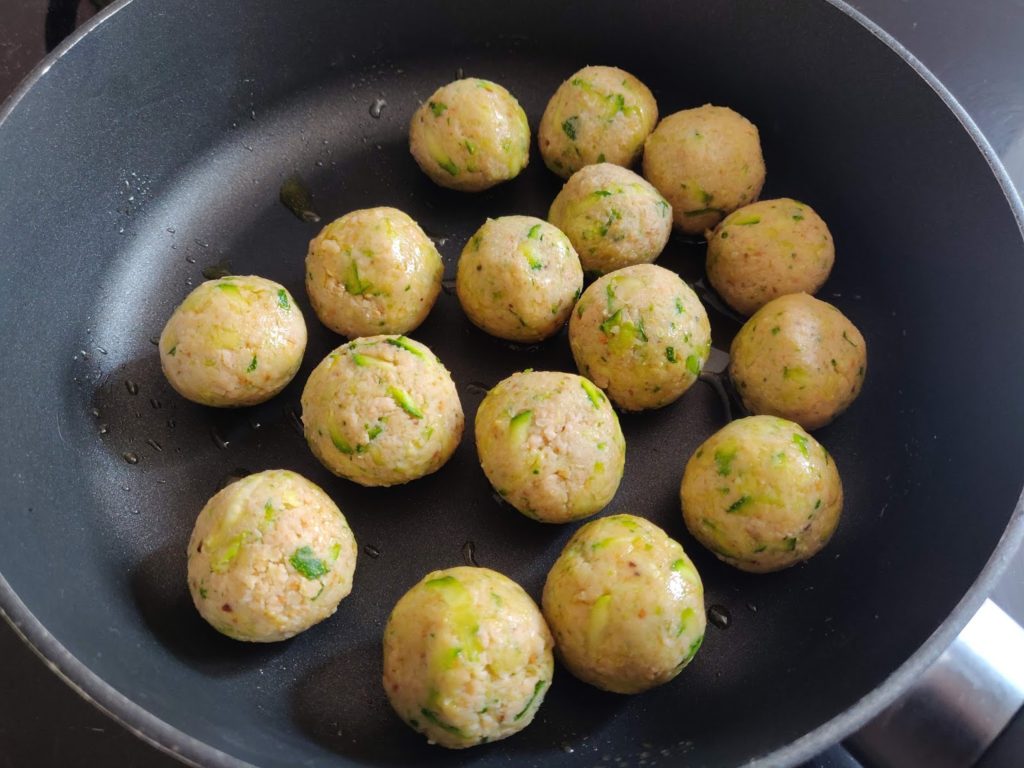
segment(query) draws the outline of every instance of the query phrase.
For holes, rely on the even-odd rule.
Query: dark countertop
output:
[[[999,154],[1018,189],[1024,188],[1024,0],[978,0],[972,4],[949,0],[857,0],[852,4],[890,32],[940,78],[967,109]],[[98,765],[176,767],[179,763],[145,744],[83,700],[47,669],[4,622],[0,622],[0,768]],[[93,3],[66,0],[6,0],[0,25],[0,99],[7,95],[47,51],[47,40],[52,44],[96,12]],[[1016,619],[1024,624],[1024,556],[1023,552],[995,590],[993,598]],[[1019,766],[1019,756],[1024,750],[1024,727],[1016,727],[982,763],[987,768]],[[815,768],[841,768],[852,765],[840,750],[833,750],[814,762]]]

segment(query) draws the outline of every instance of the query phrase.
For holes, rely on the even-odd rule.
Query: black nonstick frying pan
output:
[[[1024,532],[1017,501],[1024,481],[1022,358],[1014,350],[1024,331],[1022,211],[992,153],[948,94],[847,9],[820,0],[610,3],[331,2],[134,1],[117,6],[18,91],[0,114],[0,352],[3,533],[0,537],[0,606],[17,627],[74,685],[145,737],[192,761],[212,765],[527,765],[796,763],[844,736],[904,690],[964,624]],[[687,535],[678,510],[678,486],[686,456],[726,419],[715,389],[700,383],[672,407],[622,418],[629,449],[625,481],[610,509],[649,516],[682,542],[704,576],[708,603],[729,611],[729,629],[712,626],[694,663],[672,684],[633,698],[597,692],[560,669],[535,723],[513,739],[455,754],[428,746],[390,712],[380,687],[379,635],[398,596],[430,569],[474,561],[509,574],[537,597],[547,569],[575,526],[543,527],[498,504],[478,467],[470,433],[443,471],[404,487],[369,490],[333,478],[312,458],[296,428],[299,392],[311,368],[341,340],[318,325],[302,290],[304,248],[317,229],[279,204],[280,185],[298,173],[325,220],[357,207],[390,204],[410,212],[438,242],[451,277],[462,244],[487,215],[544,214],[560,183],[538,160],[516,181],[475,196],[438,189],[419,172],[406,150],[406,125],[415,105],[460,71],[501,81],[521,100],[535,128],[546,100],[565,76],[587,63],[614,63],[651,85],[663,114],[709,101],[734,107],[759,125],[769,172],[765,195],[807,200],[828,220],[837,241],[837,267],[822,293],[860,326],[871,348],[867,385],[853,409],[816,435],[833,452],[846,484],[847,509],[834,542],[808,564],[771,576],[747,576],[720,563]],[[362,547],[354,591],[332,619],[287,643],[252,647],[221,638],[196,615],[185,588],[185,542],[198,509],[228,478],[273,466],[296,469],[320,484],[340,503]],[[283,395],[258,408],[218,412],[183,402],[164,382],[152,342],[174,306],[210,267],[260,274],[285,283],[302,305],[312,334],[303,369]],[[448,291],[416,335],[452,369],[470,420],[487,386],[524,367],[574,370],[563,335],[539,346],[508,346],[473,329]],[[694,283],[703,275],[703,246],[675,238],[660,261]],[[725,350],[739,325],[712,310],[714,344]]]

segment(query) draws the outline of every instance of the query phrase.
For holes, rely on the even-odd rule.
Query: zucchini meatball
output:
[[[643,174],[672,204],[675,226],[685,233],[698,234],[714,227],[728,213],[757,199],[765,180],[765,167],[757,128],[751,122],[729,108],[706,105],[674,113],[662,120],[646,140],[643,159]]]
[[[168,381],[179,394],[196,403],[218,407],[248,406],[266,401],[282,390],[292,379],[300,367],[307,342],[307,331],[302,314],[291,295],[281,284],[256,276],[231,276],[205,282],[196,287],[176,309],[162,331],[159,342],[161,367]]]
[[[350,212],[327,225],[310,244],[306,262],[306,288],[315,312],[321,321],[332,330],[350,338],[380,334],[400,334],[412,331],[424,321],[433,306],[440,291],[443,272],[442,260],[434,244],[409,215],[393,208],[380,207]]]
[[[672,680],[691,661],[702,643],[706,622],[701,578],[680,544],[668,537],[662,529],[643,518],[622,514],[591,521],[576,532],[550,570],[543,591],[542,608],[553,633],[559,657],[573,675],[598,688],[619,693],[638,693]]]
[[[843,503],[843,492],[837,466],[823,446],[794,422],[771,416],[754,416],[733,421],[702,444],[687,463],[681,486],[681,499],[684,521],[692,534],[723,561],[747,572],[766,572],[780,570],[815,555],[829,541],[839,521]]]
[[[430,573],[399,600],[388,619],[383,640],[383,686],[394,711],[415,730],[427,736],[429,742],[456,749],[507,738],[531,724],[551,684],[553,672],[552,638],[540,610],[524,590],[506,576],[485,568],[457,567]]]
[[[312,371],[301,397],[304,434],[314,454],[331,472],[365,486],[387,486],[405,483],[436,471],[448,461],[461,439],[464,423],[463,410],[450,374],[427,346],[403,336],[376,336],[356,340],[336,348]]]
[[[298,474],[284,470],[267,470],[235,481],[211,497],[198,516],[188,546],[188,584],[192,599],[201,616],[220,632],[239,641],[266,642],[288,639],[333,614],[341,600],[351,592],[357,553],[356,541],[341,511],[322,489]]]
[[[413,115],[410,130],[410,150],[419,167],[438,185],[461,191],[480,191],[515,177],[527,166],[529,158],[530,131],[526,115],[516,99],[502,86],[483,79],[461,79],[439,88]]]
[[[564,186],[550,207],[549,221],[566,234],[578,254],[584,270],[599,275],[636,264],[653,262],[665,248],[672,230],[672,207],[648,182],[628,169],[608,163],[587,166],[576,172]]]
[[[582,296],[570,320],[569,337],[572,353],[580,372],[604,390],[615,404],[628,411],[662,407],[678,399],[696,380],[710,352],[710,326],[706,312],[696,295],[675,273],[656,265],[642,264],[618,270],[595,281]]]
[[[776,415],[796,422],[808,430],[825,426],[854,401],[862,389],[867,363],[865,340],[853,323],[834,306],[803,293],[780,297],[766,304],[750,318],[733,340],[731,350],[730,375],[746,407],[751,413]]]
[[[508,216],[488,220],[472,237],[463,250],[459,260],[456,279],[456,291],[464,311],[472,323],[489,334],[515,342],[537,342],[557,333],[565,323],[582,289],[583,273],[579,259],[568,238],[555,227],[540,219],[526,216]]]
[[[538,141],[543,159],[550,170],[565,178],[587,165],[606,162],[628,167],[637,159],[645,140],[657,122],[658,112],[656,101],[647,86],[631,74],[615,67],[589,66],[578,71],[561,84],[546,106],[539,126]]]
[[[726,217],[713,232],[707,232],[708,244],[706,267],[708,278],[713,287],[732,308],[745,315],[750,315],[769,301],[784,295],[801,292],[813,294],[819,290],[829,276],[834,260],[833,239],[826,224],[810,206],[788,198],[764,200],[743,207]]]
[[[515,374],[501,382],[488,393],[477,411],[475,423],[476,443],[481,466],[492,485],[502,497],[523,514],[543,522],[561,523],[579,519],[598,512],[610,502],[617,490],[624,471],[625,442],[616,414],[604,393],[588,380],[574,374],[554,372],[525,372]]]

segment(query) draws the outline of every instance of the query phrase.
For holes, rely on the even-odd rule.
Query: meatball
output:
[[[698,234],[715,226],[728,213],[757,199],[765,180],[765,168],[757,127],[729,108],[707,105],[677,112],[661,121],[644,143],[643,174],[672,204],[675,226],[685,233]]]
[[[661,253],[668,241],[672,227],[672,211],[667,201],[644,179],[626,168],[608,163],[587,166],[573,174],[552,203],[548,217],[551,222],[565,233],[579,255],[583,270],[599,275],[636,264],[653,262]]]
[[[824,221],[808,205],[784,197],[776,200],[764,200],[745,206],[726,217],[713,232],[707,232],[708,244],[706,267],[709,282],[732,308],[745,315],[750,315],[766,303],[781,296],[799,292],[816,293],[829,276],[834,260],[834,247],[832,237]]]
[[[536,342],[555,334],[565,323],[582,289],[583,274],[579,259],[568,238],[555,227],[540,219],[526,216],[507,216],[488,220],[472,237],[463,250],[458,263],[456,289],[460,303],[471,322],[489,334],[515,342]]]
[[[492,485],[502,497],[523,514],[543,522],[561,523],[579,519],[597,513],[610,502],[618,489],[624,470],[625,442],[616,414],[603,392],[585,378],[573,374],[554,372],[525,372],[515,374],[501,382],[488,393],[477,411],[475,423],[476,443],[481,466]]]
[[[570,319],[569,336],[572,353],[580,372],[606,391],[615,404],[628,411],[662,407],[678,399],[696,380],[710,352],[710,326],[706,312],[696,295],[675,273],[656,265],[642,264],[619,270],[596,280],[583,295]]]
[[[559,657],[572,674],[593,686],[618,693],[638,693],[670,681],[691,661],[702,643],[706,622],[701,578],[680,544],[668,537],[662,529],[643,518],[621,514],[590,521],[576,532],[550,570],[543,591],[543,611],[553,633]]]
[[[218,631],[239,641],[268,642],[288,639],[335,613],[339,602],[351,592],[357,553],[355,538],[339,508],[322,489],[298,474],[284,470],[267,470],[235,481],[210,498],[198,516],[188,546],[188,584],[194,604],[202,617]]]
[[[200,404],[219,407],[249,406],[266,401],[278,393],[293,379],[301,364],[307,341],[307,332],[302,314],[291,295],[281,284],[256,276],[233,276],[205,282],[196,287],[176,309],[162,331],[159,342],[161,367],[169,383],[183,397]]]
[[[351,338],[379,334],[400,334],[412,331],[424,321],[433,306],[440,291],[443,272],[442,260],[432,241],[408,215],[394,208],[379,207],[351,212],[327,225],[310,244],[306,262],[306,288],[316,315],[331,330]]]
[[[383,640],[383,686],[394,711],[415,730],[427,736],[429,741],[454,750],[501,739],[515,734],[530,724],[550,687],[553,673],[552,637],[540,610],[524,590],[506,576],[485,568],[457,567],[430,573],[399,600],[388,619]]]
[[[658,108],[652,92],[636,77],[618,68],[602,66],[588,66],[578,71],[561,84],[546,106],[538,130],[538,142],[545,164],[551,170],[565,179],[586,165],[606,162],[628,167],[637,159],[645,140],[657,122]]]
[[[352,341],[335,349],[311,373],[302,395],[302,419],[306,439],[315,455],[331,472],[365,486],[387,486],[405,483],[434,472],[448,461],[461,439],[464,425],[463,410],[449,372],[425,345],[403,336],[376,336]]]
[[[826,425],[853,402],[861,391],[866,371],[866,343],[858,329],[834,306],[802,293],[780,297],[766,304],[750,318],[733,340],[731,350],[730,375],[746,407],[751,413],[775,415],[797,422],[806,429],[815,429]]]
[[[480,191],[515,177],[527,166],[529,158],[530,131],[526,115],[516,99],[502,86],[483,79],[461,79],[439,88],[413,115],[410,128],[410,150],[419,167],[438,185],[461,191]]]
[[[687,463],[681,486],[681,500],[684,520],[689,531],[721,560],[747,572],[768,572],[783,569],[813,556],[828,542],[838,523],[843,504],[843,490],[836,465],[824,447],[794,422],[772,416],[754,416],[733,421],[702,444]]]

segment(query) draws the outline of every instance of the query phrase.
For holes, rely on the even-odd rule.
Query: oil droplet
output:
[[[109,430],[107,424],[100,424],[98,428],[98,432],[100,435],[104,435],[108,434]]]
[[[103,347],[97,345],[96,349],[99,353],[103,355],[107,355],[108,354],[108,350]]]
[[[196,238],[192,241],[201,248],[206,249],[209,247],[209,243]]]
[[[442,282],[442,288],[444,292],[450,295],[456,295],[456,281],[453,277],[452,279],[444,279]]]
[[[133,465],[137,464],[139,461],[138,455],[132,452],[122,452],[122,457],[128,464]]]
[[[250,417],[249,422],[252,429],[257,430],[261,428],[261,423],[254,418]]]
[[[157,346],[159,345],[159,337],[155,336],[151,336],[150,338],[149,336],[149,341],[152,345]]]
[[[167,226],[166,231],[171,234],[175,234],[176,230],[172,227],[168,227]]]
[[[223,437],[217,429],[216,427],[211,427],[210,431],[211,437],[218,448],[225,449],[229,447],[230,441]]]
[[[375,546],[370,544],[363,545],[363,552],[368,556],[375,559],[379,558],[382,554],[381,550]]]
[[[437,247],[442,248],[447,244],[449,238],[445,236],[435,238],[435,243]]]
[[[462,545],[462,553],[466,564],[475,567],[479,567],[479,564],[476,559],[475,554],[475,544],[471,539]]]
[[[166,422],[167,427],[173,430],[176,426],[176,420],[173,418],[168,418]]]
[[[574,753],[574,748],[570,744],[566,743],[562,743],[561,748],[564,753],[570,754]]]
[[[708,619],[712,624],[721,629],[727,629],[731,622],[731,617],[728,609],[723,606],[715,604],[709,607],[707,611],[707,615]]]
[[[155,398],[151,398],[150,401],[152,408],[157,409],[162,409],[162,404],[159,400]]]
[[[464,79],[465,76],[463,67],[461,66],[457,68],[455,76],[457,80]]]
[[[129,394],[134,396],[138,394],[139,389],[138,384],[131,380],[125,380],[124,384]]]
[[[479,382],[469,382],[466,386],[468,392],[478,395],[486,395],[489,391],[491,389],[484,384]]]
[[[747,603],[747,608],[752,612],[756,613],[758,610],[757,606],[753,603]]]
[[[376,98],[369,108],[369,114],[375,119],[381,119],[382,112],[387,103],[383,98]]]
[[[148,438],[145,442],[156,451],[161,452],[163,449],[162,445],[154,439]]]
[[[301,178],[296,173],[284,180],[279,189],[279,201],[298,218],[307,223],[316,223],[320,221],[320,217],[313,208],[312,194]]]
[[[94,406],[91,410],[92,415],[95,417],[99,417],[101,414],[99,408],[95,407]]]
[[[223,260],[214,264],[204,267],[201,271],[202,276],[208,280],[219,279],[233,274],[229,261]]]
[[[130,487],[125,484],[120,486],[121,490],[125,492],[126,492],[130,491]]]

